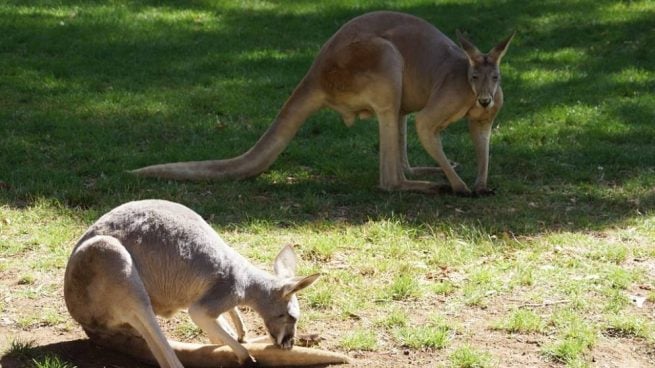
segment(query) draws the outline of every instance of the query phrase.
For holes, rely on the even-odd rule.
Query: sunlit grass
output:
[[[377,349],[377,339],[374,332],[367,330],[357,330],[347,333],[341,340],[340,345],[343,349],[348,350],[354,350],[373,351]]]
[[[655,324],[647,319],[641,317],[637,317],[633,315],[622,314],[609,315],[605,332],[607,335],[630,338],[631,337],[636,337],[646,339],[655,339]]]
[[[564,310],[553,317],[552,322],[559,330],[559,336],[557,340],[547,345],[542,348],[543,353],[550,359],[574,366],[586,361],[586,356],[597,341],[597,332],[595,328],[578,315],[570,311]]]
[[[495,324],[494,323],[494,328],[505,330],[512,333],[539,333],[543,331],[545,327],[545,321],[537,314],[531,310],[519,309],[513,311],[503,320]]]
[[[414,349],[441,349],[447,346],[453,338],[456,329],[446,320],[440,317],[434,317],[420,325],[413,325],[397,323],[393,330],[393,334],[398,341],[404,346]]]
[[[448,358],[450,363],[449,367],[456,368],[485,368],[494,367],[490,354],[486,352],[478,350],[469,346],[465,346],[456,349]]]

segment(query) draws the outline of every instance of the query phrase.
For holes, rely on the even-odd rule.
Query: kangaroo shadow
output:
[[[99,346],[95,344],[88,339],[80,339],[76,340],[66,341],[33,347],[29,353],[29,357],[8,353],[0,358],[0,365],[4,368],[20,368],[33,366],[32,359],[40,359],[49,356],[57,356],[63,361],[67,362],[76,367],[93,368],[113,367],[120,368],[138,368],[153,367],[153,366],[142,362],[120,353],[115,352]]]

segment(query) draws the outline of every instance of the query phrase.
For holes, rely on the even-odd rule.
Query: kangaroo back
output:
[[[223,242],[216,232],[198,215],[187,207],[172,202],[156,200],[146,200],[123,204],[102,216],[84,235],[78,244],[83,244],[86,240],[99,235],[116,238],[129,255],[134,267],[140,274],[140,279],[146,289],[155,314],[169,316],[198,300],[208,289],[219,282],[225,285],[235,284],[234,276],[237,269],[253,267],[248,261]],[[229,288],[225,288],[224,293],[229,293]]]

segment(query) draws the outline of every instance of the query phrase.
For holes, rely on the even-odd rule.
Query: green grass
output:
[[[12,340],[8,348],[4,353],[5,355],[25,360],[34,358],[37,354],[34,341]]]
[[[310,307],[318,309],[327,309],[332,305],[333,301],[333,296],[334,294],[332,290],[330,290],[329,286],[318,287],[307,291],[305,297]]]
[[[429,319],[418,324],[410,324],[405,315],[400,315],[396,312],[391,314],[387,322],[386,327],[390,329],[392,334],[395,338],[402,346],[417,350],[425,350],[442,349],[448,345],[456,333],[456,329],[451,322],[440,316],[430,316]]]
[[[190,320],[186,320],[179,324],[174,328],[174,335],[183,340],[187,340],[190,338],[196,337],[201,334],[202,334],[202,330],[192,322]]]
[[[397,276],[393,279],[392,284],[387,288],[386,292],[389,297],[394,300],[400,300],[411,299],[420,296],[420,290],[417,281],[413,276],[401,274]]]
[[[308,1],[89,1],[11,0],[0,3],[0,309],[10,325],[0,325],[0,335],[41,332],[54,336],[75,324],[67,317],[61,296],[63,272],[71,248],[86,228],[106,211],[128,200],[159,198],[178,201],[196,210],[237,250],[267,270],[283,244],[298,244],[301,274],[322,273],[321,280],[299,296],[303,312],[299,328],[306,332],[326,332],[325,348],[364,351],[373,364],[389,361],[386,352],[404,349],[439,365],[462,367],[506,360],[495,339],[514,333],[531,334],[541,348],[525,345],[534,362],[547,357],[570,367],[591,365],[600,334],[615,344],[634,345],[635,359],[652,364],[652,356],[646,354],[652,341],[652,316],[640,317],[628,296],[641,287],[653,288],[655,221],[655,124],[655,35],[652,31],[655,8],[653,1],[526,1],[383,0],[312,2]],[[486,51],[513,29],[519,30],[502,63],[505,103],[492,134],[489,182],[497,195],[478,199],[378,191],[378,129],[375,120],[360,121],[348,129],[336,114],[325,110],[311,117],[267,173],[243,182],[179,182],[135,178],[125,171],[154,163],[231,157],[248,149],[267,128],[320,49],[339,26],[356,15],[376,9],[393,9],[422,16],[451,37],[459,27]],[[443,135],[444,150],[467,184],[475,182],[475,155],[464,121],[450,126]],[[409,153],[412,164],[433,163],[420,146],[410,116]],[[173,324],[172,335],[201,340],[193,326]],[[655,301],[653,290],[647,292],[647,307]],[[437,313],[446,323],[430,321]]]
[[[451,294],[455,291],[455,287],[452,282],[445,281],[444,281],[437,283],[433,284],[431,290],[436,294],[438,294],[446,296]]]
[[[51,354],[45,354],[36,347],[34,341],[12,340],[9,347],[4,353],[5,356],[15,358],[19,360],[23,366],[38,368],[75,368],[77,367],[61,359],[59,356]]]
[[[35,283],[35,276],[30,274],[28,274],[20,277],[18,281],[18,284],[23,285],[31,285]]]
[[[608,318],[605,334],[612,336],[628,337],[626,338],[634,337],[646,339],[651,339],[655,341],[655,325],[653,322],[641,317],[630,315],[620,314],[622,315],[613,315]]]
[[[489,353],[479,351],[468,346],[464,346],[456,349],[448,358],[450,363],[449,367],[456,368],[487,368],[493,366]]]
[[[32,362],[35,368],[75,368],[77,367],[68,362],[62,360],[60,357],[52,355],[46,355],[45,357],[37,359],[33,359]]]
[[[554,316],[552,322],[558,329],[558,337],[552,342],[543,347],[542,350],[545,356],[555,361],[560,362],[572,367],[585,366],[590,350],[595,344],[597,340],[597,327],[585,320],[574,312],[566,310]]]
[[[397,339],[404,346],[413,349],[441,349],[445,347],[452,338],[452,334],[448,329],[437,326],[409,326],[399,328],[396,333]]]
[[[509,316],[506,319],[495,324],[494,328],[505,330],[511,333],[538,333],[543,332],[545,325],[543,318],[531,310],[519,309],[511,312]]]
[[[378,325],[386,327],[387,329],[391,329],[399,327],[401,328],[408,325],[408,315],[406,311],[399,309],[394,309],[385,314],[384,318],[378,321]]]
[[[369,330],[355,330],[355,331],[348,333],[347,332],[340,342],[340,346],[344,349],[348,351],[357,350],[368,351],[372,351],[376,350],[378,345],[377,338],[373,332]]]

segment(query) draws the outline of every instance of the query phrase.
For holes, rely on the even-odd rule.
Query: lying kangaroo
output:
[[[124,204],[106,214],[90,227],[76,245],[68,262],[65,275],[64,292],[67,308],[74,319],[79,322],[89,337],[100,344],[158,364],[162,367],[182,368],[181,360],[187,366],[217,367],[232,367],[256,362],[265,366],[283,366],[346,363],[349,359],[342,355],[309,348],[292,348],[298,318],[300,313],[295,293],[312,284],[319,276],[295,277],[296,257],[290,246],[284,247],[275,259],[275,276],[257,268],[223,242],[216,232],[196,213],[180,204],[159,200],[146,200]],[[191,318],[208,336],[213,345],[188,344],[167,340],[157,323],[155,314],[167,317],[186,307]],[[263,317],[266,327],[275,346],[259,343],[241,344],[236,340],[244,335],[240,319],[235,312],[235,305],[249,305]],[[238,331],[237,338],[227,331],[219,316],[225,312],[230,313]]]
[[[455,193],[463,195],[472,193],[457,174],[443,151],[440,134],[448,125],[464,117],[468,118],[470,132],[475,148],[478,168],[474,190],[475,194],[487,194],[489,142],[492,123],[503,103],[499,66],[514,33],[486,54],[482,53],[469,41],[458,32],[461,48],[428,22],[407,14],[382,11],[369,13],[355,18],[340,28],[323,46],[310,69],[286,102],[271,126],[255,145],[242,155],[232,159],[174,163],[151,166],[132,171],[138,175],[177,179],[241,179],[258,175],[267,169],[285,148],[309,115],[324,107],[329,107],[340,113],[346,125],[351,126],[357,116],[361,118],[376,115],[379,122],[380,146],[380,187],[385,190],[401,190],[431,192],[437,189],[435,182],[408,180],[405,175],[423,172],[437,172],[437,167],[413,168],[409,165],[406,148],[406,118],[409,113],[416,112],[416,127],[421,144],[443,171]]]

